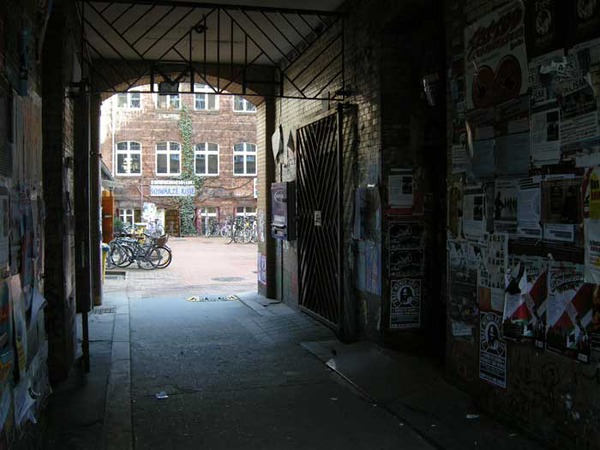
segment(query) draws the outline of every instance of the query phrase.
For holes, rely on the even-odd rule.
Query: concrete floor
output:
[[[82,376],[74,369],[73,379],[55,390],[48,409],[46,449],[365,449],[494,448],[531,449],[540,447],[482,415],[468,419],[467,414],[476,413],[468,397],[445,383],[436,367],[413,356],[398,355],[368,343],[341,345],[327,328],[303,314],[256,295],[256,246],[234,244],[228,247],[218,238],[171,239],[174,261],[168,269],[152,271],[128,269],[124,279],[119,275],[106,277],[103,304],[90,316],[92,373]]]

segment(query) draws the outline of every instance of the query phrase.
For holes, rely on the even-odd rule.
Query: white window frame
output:
[[[155,105],[157,109],[162,110],[181,110],[182,102],[181,93],[176,94],[161,94],[155,93]],[[176,107],[172,105],[172,100],[176,98],[177,100],[177,105]],[[163,97],[165,102],[164,106],[161,105],[161,97]],[[155,90],[158,91],[158,85],[155,85]]]
[[[219,110],[219,97],[210,86],[202,84],[194,84],[194,111],[215,111]],[[204,99],[205,108],[198,108],[198,100],[203,97]],[[214,98],[214,105],[211,109],[210,104],[210,97]]]
[[[178,176],[181,174],[182,158],[181,143],[174,141],[164,141],[156,143],[155,158],[155,172],[157,176],[163,176],[167,177],[172,176]],[[159,173],[158,168],[158,155],[165,155],[167,163],[167,173]],[[177,154],[179,157],[179,168],[178,172],[171,172],[171,158],[170,158],[172,154]],[[163,144],[167,144],[165,150],[160,149],[159,151],[159,146]],[[171,148],[176,147],[178,148]]]
[[[142,146],[140,142],[136,141],[120,141],[115,143],[115,162],[116,166],[115,171],[115,175],[120,176],[142,176]],[[121,172],[119,162],[118,164],[119,155],[125,155],[125,158],[129,158],[133,155],[139,155],[139,172],[132,172],[131,168],[126,172]],[[131,150],[131,144],[139,144],[139,150]],[[126,144],[127,149],[119,149],[119,144],[124,144],[122,143]]]
[[[257,209],[256,207],[244,206],[236,206],[235,211],[236,218],[237,217],[256,217],[257,215]],[[252,209],[254,211],[247,211],[248,209]],[[241,208],[242,212],[238,212]]]
[[[235,95],[234,94],[233,105],[233,111],[235,112],[246,113],[256,113],[256,106],[252,103],[241,96]],[[239,101],[241,101],[242,108],[240,109],[237,108],[238,102]]]
[[[134,110],[141,110],[142,100],[141,92],[137,91],[132,91],[124,93],[117,93],[117,108],[121,109]],[[135,96],[139,96],[138,97],[139,106],[133,106],[132,104]],[[119,104],[121,98],[126,98],[124,107]]]
[[[219,176],[220,168],[220,156],[219,145],[215,143],[207,142],[203,142],[195,144],[194,149],[194,171],[195,175],[200,176]],[[198,173],[197,168],[196,161],[197,157],[203,155],[204,155],[206,159],[205,169],[205,173]],[[209,164],[209,160],[210,156],[215,156],[216,154],[217,160],[217,173],[208,173]],[[216,150],[210,149],[209,146],[216,146]],[[201,150],[197,147],[202,146],[204,147]]]
[[[233,176],[251,176],[255,177],[257,174],[257,151],[256,144],[245,142],[239,142],[234,145],[233,154]],[[236,173],[236,156],[243,156],[244,173]],[[247,159],[248,156],[254,156],[255,172],[248,172],[247,167],[248,162]],[[241,151],[235,149],[242,144],[243,148]]]
[[[127,208],[119,208],[119,218],[124,224],[128,224],[133,226],[135,222],[135,215],[136,210],[135,209]]]

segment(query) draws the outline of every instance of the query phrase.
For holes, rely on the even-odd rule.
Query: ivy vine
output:
[[[193,124],[192,119],[185,105],[181,111],[179,122],[179,129],[182,142],[182,169],[180,179],[194,182],[196,193],[197,196],[202,188],[204,183],[203,179],[195,175],[194,164],[195,164],[193,140]],[[194,222],[196,210],[195,209],[195,197],[185,197],[183,196],[179,198],[179,204],[181,223],[181,229],[180,231],[182,235],[196,235],[196,230]]]

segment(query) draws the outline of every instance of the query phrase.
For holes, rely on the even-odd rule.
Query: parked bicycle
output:
[[[109,243],[110,249],[107,256],[107,261],[108,267],[116,266],[122,268],[128,267],[135,261],[139,268],[147,270],[158,268],[165,268],[171,263],[172,257],[172,252],[166,245],[167,235],[157,238],[145,233],[145,241],[129,237],[118,237]]]

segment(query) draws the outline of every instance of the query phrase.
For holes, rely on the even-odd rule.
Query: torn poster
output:
[[[542,258],[531,256],[524,256],[515,259],[512,263],[508,273],[503,316],[503,334],[506,339],[518,341],[527,338],[543,341],[545,332],[545,311],[547,295],[547,262]]]
[[[516,99],[511,100],[495,107],[495,161],[498,175],[524,175],[528,173],[529,167],[530,140],[529,135],[530,128],[529,117],[530,101],[529,96],[522,96]]]
[[[563,48],[540,56],[532,59],[529,63],[529,78],[531,109],[546,105],[556,105],[557,100],[556,96],[558,83],[561,75],[564,71],[567,60]]]
[[[531,178],[523,179],[519,181],[519,190],[517,198],[517,232],[520,237],[525,238],[542,239],[541,212],[541,177],[533,177]]]
[[[414,178],[412,169],[392,169],[392,174],[388,176],[389,203],[391,208],[412,208],[414,205]]]
[[[479,286],[497,289],[504,289],[506,272],[508,267],[508,235],[501,233],[486,234],[484,239],[487,243],[487,255],[483,266],[479,272]]]
[[[390,322],[390,329],[408,329],[420,327],[421,293],[421,279],[402,279],[400,280],[391,280],[391,287]]]
[[[546,336],[546,348],[584,363],[588,363],[590,358],[590,335],[592,319],[592,297],[594,285],[588,283],[584,283],[583,266],[564,262],[551,262],[549,266],[548,285],[547,325]]]
[[[507,360],[506,343],[501,333],[502,317],[494,312],[480,312],[480,335],[479,368],[479,378],[499,387],[507,388]]]
[[[466,124],[468,157],[470,157],[470,165],[472,172],[475,177],[493,177],[496,171],[494,149],[495,149],[494,108],[485,108],[473,111],[468,114]]]

